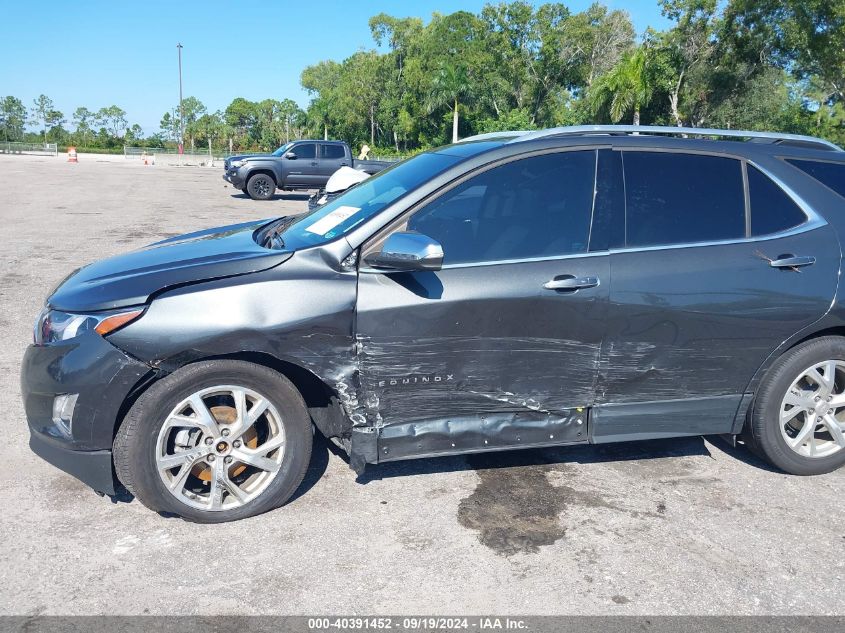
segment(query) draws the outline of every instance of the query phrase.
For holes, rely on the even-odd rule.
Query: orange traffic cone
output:
[[[78,163],[77,151],[75,147],[68,147],[68,162],[71,163]]]

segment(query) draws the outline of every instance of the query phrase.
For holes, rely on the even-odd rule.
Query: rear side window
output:
[[[312,159],[316,158],[316,148],[315,144],[300,144],[293,147],[291,151],[296,155],[297,159]]]
[[[741,162],[734,159],[713,156],[675,153],[627,151],[623,153],[626,196],[626,246],[668,245],[745,238],[745,209],[744,188]]]
[[[789,229],[799,225],[806,221],[807,217],[797,204],[774,182],[753,166],[748,165],[748,180],[751,209],[751,222],[752,236],[759,236],[775,233]]]
[[[444,264],[475,263],[549,257],[585,252],[588,244],[595,182],[596,151],[571,151],[519,159],[490,169],[467,180],[444,194],[414,214],[408,222],[407,228],[427,235],[439,241],[444,249]]]
[[[803,171],[828,187],[837,193],[841,196],[845,197],[845,163],[837,163],[809,160],[799,160],[789,159],[787,162]]]
[[[341,159],[345,157],[345,152],[343,146],[339,145],[322,145],[322,150],[321,157],[325,159]]]

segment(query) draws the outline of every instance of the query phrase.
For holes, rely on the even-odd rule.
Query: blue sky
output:
[[[251,100],[292,98],[305,107],[309,99],[298,83],[302,68],[324,59],[342,60],[357,50],[374,47],[367,23],[370,16],[383,12],[398,16],[416,15],[428,20],[432,12],[449,13],[460,9],[479,12],[485,0],[417,0],[413,3],[382,0],[362,2],[335,0],[241,2],[152,0],[71,2],[52,0],[49,12],[29,3],[7,0],[2,10],[6,27],[0,45],[0,97],[10,94],[22,99],[28,107],[41,92],[49,96],[69,120],[73,109],[83,105],[93,110],[114,104],[127,111],[130,124],[139,122],[147,135],[157,131],[161,115],[178,103],[177,41],[183,44],[183,94],[196,96],[211,110],[222,109],[237,95]],[[608,6],[628,10],[639,33],[649,26],[662,29],[668,24],[660,14],[656,0],[607,1]],[[573,12],[585,9],[591,0],[574,0],[566,3]]]

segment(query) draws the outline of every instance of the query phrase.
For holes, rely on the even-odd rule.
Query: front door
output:
[[[413,456],[587,440],[587,407],[593,404],[609,289],[609,257],[606,251],[590,251],[590,228],[593,206],[597,154],[596,150],[548,153],[506,162],[470,177],[424,205],[391,229],[418,231],[442,243],[445,264],[440,272],[386,273],[361,268],[359,279],[357,329],[362,399],[378,435],[380,461]],[[364,254],[377,250],[386,232],[364,247]]]
[[[317,143],[297,143],[288,153],[293,153],[296,157],[292,159],[285,158],[288,177],[285,184],[303,187],[314,186],[318,186],[321,179],[319,172],[318,150]]]
[[[826,314],[835,293],[840,250],[832,228],[823,221],[809,215],[774,181],[756,166],[723,156],[623,150],[626,191],[625,247],[611,254],[612,277],[606,338],[593,427],[594,441],[730,432],[740,402],[755,372],[781,343]]]

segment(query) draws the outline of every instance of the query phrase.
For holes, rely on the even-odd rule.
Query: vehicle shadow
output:
[[[324,437],[320,432],[314,434],[313,441],[311,459],[303,480],[285,505],[289,504],[305,494],[322,478],[329,464],[329,452],[334,446],[331,442]]]
[[[276,199],[294,201],[306,201],[310,198],[311,194],[310,192],[284,192],[274,194],[270,200],[278,200]],[[242,199],[251,200],[250,196],[242,191],[238,190],[234,190],[230,195],[233,199]]]
[[[307,201],[313,193],[311,192],[286,192],[282,193],[276,193],[273,198],[274,199],[292,200]]]
[[[651,460],[694,456],[713,457],[711,449],[719,450],[740,461],[770,472],[779,472],[757,457],[744,445],[731,446],[728,442],[717,436],[708,436],[707,442],[703,436],[593,445],[575,445],[489,452],[391,462],[375,465],[368,465],[367,470],[356,478],[357,483],[365,485],[369,482],[400,477],[472,470],[482,470],[511,467],[576,463],[585,464]],[[329,449],[342,459],[348,461],[347,455],[332,445]]]

